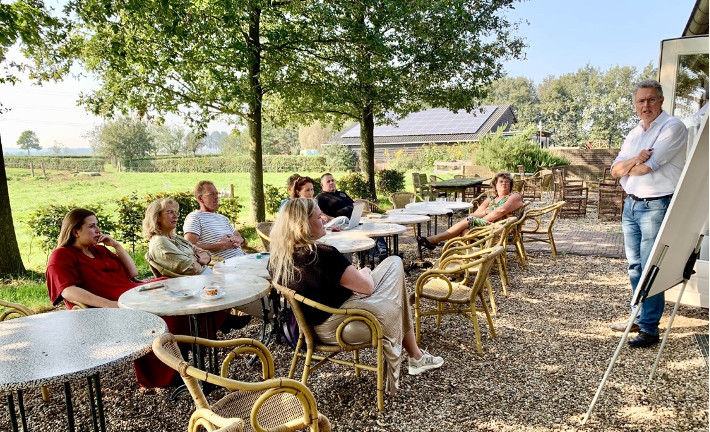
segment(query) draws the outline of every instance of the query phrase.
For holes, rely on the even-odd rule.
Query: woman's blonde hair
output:
[[[315,239],[311,232],[309,220],[317,206],[316,200],[307,198],[296,198],[288,201],[281,210],[270,232],[270,252],[269,267],[274,281],[287,287],[295,278],[295,274],[301,270],[294,268],[293,256],[296,248],[304,246],[311,248],[315,247]]]
[[[72,233],[74,229],[80,229],[83,225],[87,217],[91,216],[95,216],[95,213],[89,210],[82,208],[75,208],[68,212],[63,219],[57,243],[57,248],[72,245],[76,239]]]
[[[179,209],[179,203],[171,198],[164,198],[153,201],[147,208],[145,216],[142,225],[143,237],[149,241],[154,235],[161,235],[162,233],[158,219],[159,219],[160,213],[162,211],[169,205],[174,205],[178,211]]]

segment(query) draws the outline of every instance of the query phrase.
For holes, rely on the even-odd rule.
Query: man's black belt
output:
[[[667,195],[663,196],[647,198],[640,198],[632,194],[629,194],[629,197],[636,201],[641,201],[645,202],[658,200],[661,199],[668,198],[672,197],[672,194]]]

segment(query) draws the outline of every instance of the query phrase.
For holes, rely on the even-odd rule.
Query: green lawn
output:
[[[190,191],[198,181],[208,179],[214,182],[219,191],[234,184],[235,194],[245,208],[239,219],[244,225],[243,233],[247,235],[250,245],[261,245],[248,220],[249,211],[249,189],[250,181],[248,173],[118,173],[106,166],[108,171],[96,177],[78,176],[65,172],[47,171],[47,177],[39,176],[31,177],[29,169],[6,168],[14,225],[24,265],[31,272],[23,279],[5,280],[0,288],[0,298],[25,304],[36,309],[50,308],[43,276],[49,255],[41,249],[26,223],[31,213],[52,203],[79,205],[100,204],[108,211],[115,211],[117,200],[134,192],[141,196],[149,193]],[[264,183],[282,187],[290,173],[264,173]],[[142,277],[151,275],[142,257],[144,250],[137,250],[134,257]],[[405,177],[406,190],[411,190],[412,184],[411,176],[408,172]],[[318,181],[322,173],[302,172]],[[336,180],[345,173],[334,173]],[[383,202],[388,201],[381,196]]]

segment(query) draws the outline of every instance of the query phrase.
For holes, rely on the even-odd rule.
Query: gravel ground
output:
[[[414,377],[408,375],[404,361],[400,391],[394,396],[385,396],[385,413],[376,410],[374,374],[365,372],[358,378],[349,368],[329,365],[312,375],[309,384],[323,413],[331,419],[334,431],[708,431],[708,366],[699,351],[693,334],[708,334],[708,310],[680,307],[654,381],[645,384],[658,348],[632,350],[624,346],[587,426],[580,424],[621,337],[609,329],[608,323],[627,320],[629,291],[624,259],[564,255],[552,262],[548,253],[531,252],[528,269],[524,271],[509,251],[510,296],[502,296],[497,275],[491,275],[499,313],[494,319],[498,338],[491,338],[481,316],[484,357],[476,355],[472,324],[458,316],[446,316],[438,328],[433,317],[424,319],[421,346],[446,359],[443,368]],[[175,402],[167,400],[172,389],[142,390],[136,385],[131,364],[101,376],[108,431],[184,431],[194,407],[186,393]],[[62,387],[51,387],[51,402],[43,403],[38,390],[26,391],[25,400],[30,430],[49,431],[66,430]],[[92,431],[84,381],[72,383],[78,431]],[[619,222],[600,222],[589,215],[586,220],[561,220],[556,231],[571,229],[619,230]],[[284,344],[271,344],[279,376],[287,375],[292,351]],[[232,331],[230,337],[258,337],[258,322],[241,331]],[[247,379],[256,377],[256,371],[245,366],[235,373]],[[411,258],[414,251],[411,241],[401,241],[405,258]],[[412,287],[420,271],[414,269],[408,277],[408,286]],[[0,420],[0,430],[10,430],[6,412]],[[667,308],[660,326],[665,329],[671,309]],[[363,353],[364,360],[373,358],[369,353]]]

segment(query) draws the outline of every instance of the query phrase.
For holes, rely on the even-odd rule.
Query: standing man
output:
[[[219,207],[219,194],[212,181],[201,181],[194,187],[194,194],[200,206],[199,210],[193,211],[186,216],[183,227],[185,239],[198,247],[209,251],[212,255],[226,259],[245,254],[240,247],[246,246],[246,240],[234,228],[228,219],[224,216],[215,212]]]
[[[626,255],[628,262],[628,272],[633,293],[636,289],[665,215],[685,163],[687,131],[683,123],[661,110],[664,99],[661,85],[656,80],[647,80],[636,84],[633,94],[633,103],[640,120],[639,124],[629,132],[611,168],[612,177],[620,178],[620,183],[628,195],[624,203],[622,222]],[[656,344],[659,339],[658,327],[665,304],[664,293],[660,293],[645,300],[641,305],[641,310],[631,330],[638,331],[638,335],[628,341],[631,347],[647,347]],[[626,323],[611,324],[612,330],[625,331]]]
[[[326,222],[340,216],[351,217],[354,205],[353,199],[346,193],[341,191],[337,191],[335,179],[331,173],[326,173],[321,176],[321,184],[322,192],[315,197]]]

